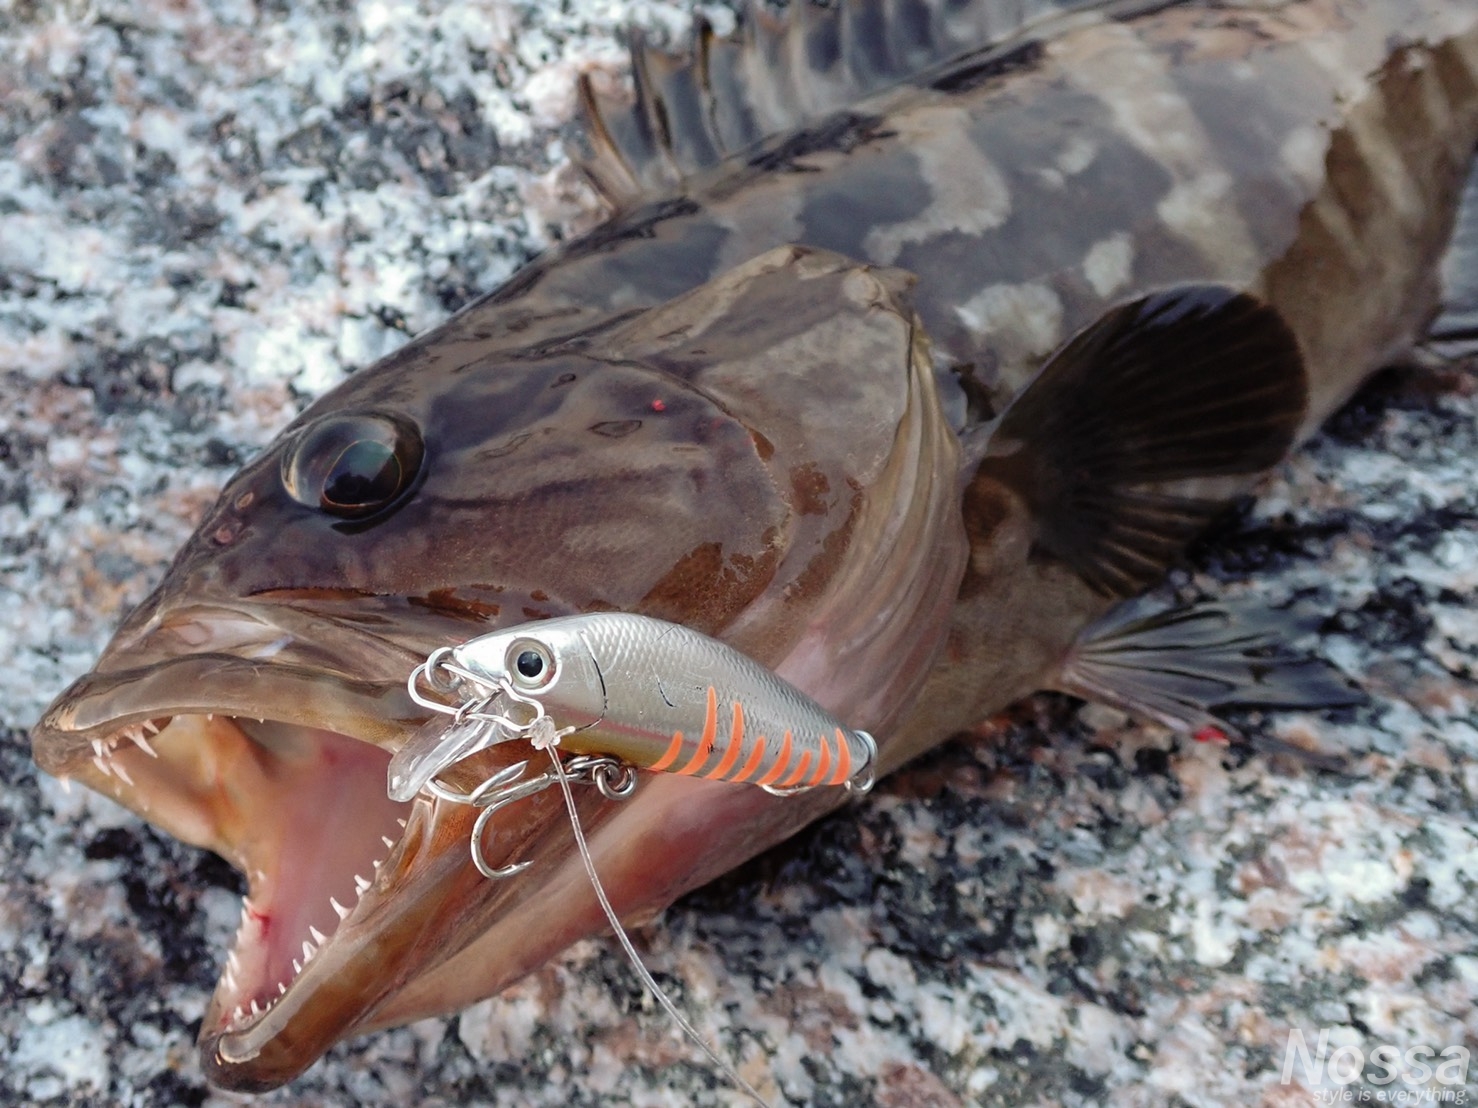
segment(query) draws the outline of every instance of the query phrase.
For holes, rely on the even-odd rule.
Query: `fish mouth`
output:
[[[32,733],[35,757],[42,768],[108,795],[180,839],[218,852],[246,876],[249,892],[199,1035],[205,1068],[216,1083],[242,1089],[272,1088],[296,1075],[332,1044],[365,1023],[405,983],[449,955],[496,890],[466,875],[466,845],[474,815],[465,805],[388,800],[385,781],[390,754],[426,714],[406,696],[402,676],[414,664],[408,651],[361,636],[348,653],[375,658],[385,679],[356,681],[316,663],[327,637],[320,626],[317,644],[285,630],[293,615],[238,608],[197,608],[159,621],[140,634],[123,629],[96,668],[61,695]],[[206,652],[165,657],[183,639],[197,642]],[[332,635],[341,657],[354,633],[336,626]],[[500,845],[513,848],[523,836],[502,835]]]
[[[481,852],[489,864],[535,863],[515,880],[488,881],[475,869],[468,849],[478,808],[424,792],[405,804],[386,796],[388,760],[427,715],[406,696],[403,676],[414,664],[403,645],[357,643],[362,660],[376,655],[383,679],[353,680],[309,663],[316,646],[283,637],[281,623],[254,613],[193,613],[186,621],[213,649],[254,621],[264,633],[202,654],[159,658],[157,636],[120,634],[94,671],[64,692],[32,733],[35,756],[43,770],[87,784],[182,840],[213,850],[245,874],[248,886],[239,923],[199,1032],[202,1067],[214,1085],[258,1092],[283,1085],[345,1037],[460,1009],[503,988],[604,923],[577,859],[563,799],[553,788],[510,804],[485,834]],[[758,789],[649,779],[632,802],[607,801],[593,788],[576,792],[578,809],[609,894],[624,918],[637,922],[734,863],[732,842],[694,851],[693,838],[713,821],[767,828],[744,843],[745,855],[785,836],[840,801],[841,795],[777,804]],[[476,755],[440,776],[449,789],[469,791],[507,765],[538,756],[524,743],[509,743]],[[331,629],[343,652],[343,626]],[[256,657],[270,640],[273,657]]]

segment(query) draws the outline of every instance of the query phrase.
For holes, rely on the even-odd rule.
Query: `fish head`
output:
[[[202,1061],[215,1083],[260,1090],[288,1081],[345,1036],[459,1008],[492,994],[605,923],[576,859],[558,791],[529,796],[499,812],[481,846],[490,863],[531,862],[515,880],[486,881],[468,858],[475,810],[446,796],[387,797],[386,765],[431,715],[407,693],[407,678],[429,653],[492,631],[565,614],[624,609],[682,623],[724,639],[782,674],[849,723],[885,737],[932,665],[964,567],[958,445],[940,410],[927,341],[909,303],[910,275],[792,246],[759,256],[678,299],[522,348],[486,305],[475,329],[461,316],[327,393],[230,482],[152,596],[125,620],[94,669],[58,697],[32,735],[39,765],[105,793],[182,839],[215,850],[244,872],[249,886],[238,931],[201,1029]],[[840,802],[840,789],[781,800],[747,786],[646,775],[633,798],[619,802],[584,789],[578,808],[611,898],[627,919],[642,919]],[[471,788],[536,753],[521,741],[481,750],[441,775],[446,789]]]

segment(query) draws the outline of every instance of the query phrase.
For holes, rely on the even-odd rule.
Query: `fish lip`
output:
[[[42,769],[63,779],[74,777],[124,804],[182,839],[221,853],[250,879],[249,907],[259,887],[247,855],[213,836],[211,819],[192,822],[164,814],[209,801],[182,798],[179,807],[168,804],[168,792],[177,786],[139,775],[153,770],[175,724],[242,731],[253,720],[285,725],[299,735],[321,730],[348,742],[393,751],[428,714],[407,695],[404,676],[416,663],[414,650],[338,624],[318,628],[313,638],[293,636],[294,613],[273,611],[271,606],[198,606],[128,620],[95,666],[56,697],[32,731],[33,757]],[[373,975],[361,968],[338,985],[336,1011],[343,1023],[330,1027],[309,1013],[311,1030],[292,1030],[285,1043],[273,1047],[274,1066],[264,1073],[253,1066],[219,1065],[217,1045],[233,1028],[225,1012],[211,1012],[202,1025],[200,1047],[215,1082],[223,1087],[265,1089],[277,1086],[304,1069],[373,1010],[390,986],[368,997]],[[360,912],[358,903],[344,924],[357,922],[359,942],[342,944],[354,948],[373,944],[377,921],[405,914],[394,880],[364,900],[388,900],[388,912]],[[371,672],[360,680],[315,663],[332,648],[341,649]],[[296,867],[286,855],[262,863],[273,888]],[[265,820],[274,809],[290,817],[290,802],[265,790],[256,801]],[[434,866],[438,854],[429,851],[400,871],[420,873],[422,864]],[[297,915],[300,892],[276,903],[279,911]],[[291,1044],[319,1036],[325,1040],[299,1056]],[[287,995],[298,994],[300,1009],[315,986],[298,993],[299,980],[290,978]],[[191,651],[178,632],[183,628],[209,648]],[[263,1000],[274,981],[265,979],[247,984]],[[138,752],[125,740],[144,725]],[[363,796],[375,783],[363,780],[354,793]],[[119,759],[134,770],[115,776]],[[412,964],[403,971],[411,977],[426,967]],[[216,996],[229,995],[224,973]],[[383,768],[379,770],[378,799],[383,800]],[[234,955],[240,935],[227,948]]]
[[[499,910],[508,899],[523,899],[528,889],[485,881],[473,868],[463,845],[474,817],[469,808],[420,797],[411,807],[404,835],[377,870],[371,888],[290,983],[284,996],[259,1015],[243,1021],[227,1018],[218,987],[202,1024],[198,1043],[202,1068],[213,1085],[248,1092],[273,1090],[302,1073],[333,1045],[374,1021],[381,1008],[402,988],[457,953],[469,938],[436,911],[455,901],[459,914],[477,915]],[[445,850],[448,838],[459,846]],[[547,832],[547,820],[537,828]]]
[[[371,680],[354,680],[305,665],[277,663],[266,673],[261,662],[228,654],[206,653],[155,661],[127,669],[95,670],[78,679],[56,698],[32,732],[33,755],[41,769],[58,776],[68,776],[93,756],[92,740],[109,738],[128,726],[165,716],[215,715],[272,720],[331,731],[383,747],[391,746],[426,714],[410,700],[402,684]]]
[[[404,677],[420,660],[416,651],[342,623],[316,620],[283,604],[208,603],[157,610],[147,603],[121,627],[94,667],[56,697],[32,730],[33,755],[43,770],[65,777],[91,758],[93,740],[106,740],[127,726],[166,716],[197,714],[273,720],[331,731],[384,747],[393,745],[427,714],[405,694]]]
[[[500,892],[473,870],[464,844],[474,815],[469,808],[438,824],[439,842],[427,832],[412,844],[406,831],[376,868],[371,888],[356,902],[337,892],[351,910],[330,933],[300,974],[283,979],[274,971],[250,971],[239,988],[224,970],[201,1027],[199,1051],[210,1081],[222,1088],[262,1091],[276,1087],[303,1072],[336,1041],[353,1034],[403,984],[434,968],[444,953],[415,939],[427,925],[408,889],[433,897],[462,896],[469,906]],[[305,730],[331,722],[334,735],[346,742],[362,741],[351,727],[372,724],[379,729],[371,746],[391,749],[412,724],[375,720],[374,709],[416,717],[425,713],[405,697],[403,684],[333,682],[326,705],[324,675],[303,667],[272,674],[275,706],[271,711],[261,702],[267,677],[260,663],[227,655],[205,654],[88,675],[66,692],[34,731],[38,758],[51,772],[80,779],[95,787],[116,785],[112,796],[158,823],[167,804],[147,774],[168,754],[172,727],[205,726],[249,735],[249,721],[260,717]],[[250,878],[246,907],[271,906],[272,920],[302,919],[315,902],[302,900],[301,882],[282,885],[297,868],[289,854],[273,852],[257,874],[250,855],[209,841],[209,820],[197,823],[203,834],[190,836],[179,826],[167,827],[179,837],[218,850]],[[258,822],[313,818],[291,799],[257,791]],[[255,998],[266,1004],[273,984],[286,983],[284,997],[244,1024],[228,1015],[233,1004]],[[232,1045],[274,1011],[272,1035],[249,1051],[233,1052]],[[118,739],[137,721],[158,721],[148,732],[150,758]],[[384,801],[382,765],[377,783],[362,776],[346,796]],[[103,760],[117,769],[118,759],[133,768],[132,776],[97,778],[97,742],[104,747]],[[265,934],[257,943],[259,966],[270,967],[278,957],[267,953]],[[223,954],[246,956],[239,929]],[[351,868],[332,866],[325,870],[346,883]],[[303,923],[284,926],[296,937]],[[326,908],[329,887],[317,896]],[[395,971],[383,972],[385,956]],[[324,786],[326,777],[308,774]]]

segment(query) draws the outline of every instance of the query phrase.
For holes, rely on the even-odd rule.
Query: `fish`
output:
[[[37,764],[115,799],[181,840],[214,850],[248,876],[241,925],[199,1033],[202,1068],[221,1087],[261,1091],[294,1079],[336,1042],[489,997],[605,923],[575,860],[562,805],[531,796],[497,825],[497,859],[533,862],[515,881],[486,882],[466,858],[467,806],[386,796],[386,767],[427,716],[406,694],[405,677],[430,651],[528,620],[622,610],[682,623],[740,650],[876,741],[881,775],[1038,689],[1059,688],[1191,727],[1224,700],[1315,701],[1332,695],[1307,674],[1260,689],[1244,621],[1223,609],[1156,619],[1122,607],[1162,577],[1195,535],[1326,419],[1370,373],[1416,347],[1441,305],[1438,264],[1458,222],[1478,130],[1478,11],[1432,0],[882,5],[846,0],[831,13],[798,5],[784,20],[755,12],[733,41],[700,27],[687,60],[635,44],[635,102],[620,106],[581,84],[591,136],[584,167],[614,214],[311,405],[229,483],[151,597],[125,620],[93,670],[59,696],[32,733]],[[831,810],[840,789],[776,798],[735,784],[652,777],[624,802],[582,793],[579,816],[612,901],[632,924]],[[520,756],[494,748],[447,772],[470,788]]]

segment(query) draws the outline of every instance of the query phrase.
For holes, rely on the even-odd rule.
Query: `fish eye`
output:
[[[413,483],[423,460],[423,444],[418,430],[406,419],[382,413],[340,413],[327,416],[306,428],[283,462],[282,477],[285,488],[298,503],[344,518],[358,518],[372,514],[392,503]]]
[[[553,679],[555,667],[553,657],[543,644],[530,640],[522,640],[511,645],[507,654],[507,671],[515,684],[524,689],[536,689],[548,684]]]

